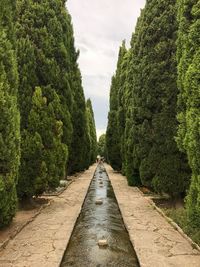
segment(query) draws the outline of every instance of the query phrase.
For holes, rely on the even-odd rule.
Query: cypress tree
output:
[[[90,141],[90,151],[89,164],[91,164],[95,162],[97,154],[97,141],[96,130],[94,116],[91,100],[89,98],[86,103],[87,111],[87,115],[88,129]]]
[[[128,56],[127,68],[126,85],[124,95],[125,115],[124,113],[125,121],[124,136],[123,149],[124,153],[123,168],[129,184],[131,186],[136,186],[141,185],[141,182],[139,172],[139,167],[138,146],[139,137],[137,134],[137,122],[135,119],[135,104],[133,100],[134,91],[135,65],[134,66],[135,61],[134,57],[133,48],[130,48]]]
[[[50,86],[45,88],[36,87],[32,99],[32,107],[28,119],[28,126],[24,132],[23,148],[23,154],[26,166],[22,166],[22,170],[25,170],[22,176],[27,178],[20,181],[20,196],[23,196],[26,189],[26,196],[38,195],[42,193],[47,189],[55,189],[59,184],[59,180],[65,176],[65,166],[67,155],[67,146],[61,142],[63,131],[63,124],[60,119],[59,121],[61,109],[60,100],[58,96]]]
[[[123,111],[122,111],[120,106],[121,102],[121,99],[119,102],[119,93],[121,97],[123,94],[123,89],[120,87],[123,87],[123,83],[124,79],[122,78],[121,78],[123,70],[123,59],[127,51],[125,46],[125,42],[123,40],[122,46],[120,47],[116,72],[112,79],[111,87],[110,92],[110,110],[108,116],[108,123],[106,135],[106,143],[108,154],[108,159],[112,167],[117,170],[121,170],[122,166],[121,142],[121,138],[120,133],[122,130],[124,121],[123,118]]]
[[[142,18],[139,23],[138,31],[133,42],[133,69],[134,73],[133,84],[133,105],[134,109],[133,116],[134,122],[133,133],[134,155],[133,160],[139,161],[139,173],[143,184],[147,186],[153,186],[156,191],[165,192],[174,197],[185,191],[188,186],[189,180],[189,173],[186,159],[183,153],[180,153],[177,148],[174,137],[176,134],[177,125],[176,114],[177,88],[176,84],[177,76],[175,55],[176,53],[176,34],[177,30],[176,15],[176,4],[173,0],[163,1],[152,0],[147,2],[144,10],[142,14]]]
[[[116,77],[114,76],[113,75],[112,80],[110,92],[110,110],[108,116],[108,123],[106,133],[106,145],[108,153],[108,160],[112,167],[116,170],[121,170],[121,162],[120,143],[120,139],[118,125],[118,113],[117,100],[116,81]]]
[[[89,159],[90,158],[88,145],[90,141],[89,138],[89,133],[87,127],[87,121],[86,106],[85,99],[82,86],[81,77],[80,71],[75,60],[74,62],[74,66],[72,66],[72,70],[74,70],[73,81],[72,79],[73,99],[72,119],[73,127],[73,132],[71,145],[70,149],[69,160],[69,172],[72,173],[81,171],[88,167]]]
[[[131,43],[131,47],[129,51],[129,59],[127,67],[128,68],[127,73],[126,81],[125,100],[126,109],[125,120],[126,121],[125,128],[124,148],[125,154],[124,159],[125,157],[125,174],[128,180],[128,184],[132,186],[136,186],[141,185],[141,181],[139,171],[140,162],[139,151],[139,145],[140,137],[138,129],[138,126],[141,120],[137,118],[138,112],[137,105],[138,107],[138,98],[136,98],[137,86],[139,81],[138,77],[142,74],[138,70],[139,61],[140,57],[137,58],[137,54],[140,48],[139,41],[140,40],[139,35],[143,19],[144,10],[142,10],[137,22],[135,32],[132,37]]]
[[[178,61],[178,85],[179,89],[178,106],[178,116],[179,124],[177,140],[180,150],[187,154],[190,166],[192,170],[192,179],[188,197],[187,198],[187,209],[189,217],[189,221],[195,226],[199,228],[200,224],[200,163],[200,109],[199,105],[200,101],[200,51],[199,47],[200,43],[199,39],[200,25],[199,8],[200,8],[198,0],[191,1],[187,0],[186,1],[180,0],[178,3],[178,20],[179,24],[177,57]]]
[[[14,48],[15,42],[15,30],[13,24],[15,16],[15,8],[16,2],[4,0],[0,4],[0,112],[1,116],[0,123],[0,227],[7,225],[11,220],[15,213],[17,201],[16,190],[16,185],[17,181],[20,156],[20,133],[19,129],[20,123],[20,118],[17,103],[18,77],[16,59]]]
[[[47,1],[18,0],[18,22],[17,26],[18,48],[18,56],[20,76],[20,104],[22,116],[22,127],[26,127],[27,117],[29,113],[31,106],[25,103],[31,103],[31,98],[33,94],[35,86],[41,85],[44,86],[52,85],[60,97],[62,106],[62,117],[64,133],[63,136],[63,142],[69,146],[71,142],[72,128],[70,113],[72,109],[73,100],[70,82],[70,76],[71,62],[74,56],[71,52],[71,44],[73,41],[71,26],[71,20],[70,16],[65,8],[65,3],[60,0]],[[29,106],[29,110],[26,110],[26,106]]]
[[[71,89],[71,63],[75,55],[70,51],[73,40],[71,25],[71,19],[65,8],[65,2],[60,0],[47,1],[17,0],[17,14],[18,18],[17,25],[17,50],[19,70],[19,104],[22,118],[21,122],[22,144],[22,156],[18,189],[18,194],[22,197],[30,197],[35,194],[41,193],[47,187],[55,187],[58,183],[58,178],[64,177],[64,171],[67,167],[67,147],[70,147],[72,139],[72,126],[71,115],[73,103],[73,97]],[[38,95],[38,102],[40,102],[39,98],[46,98],[46,103],[39,108],[35,102],[36,95]],[[34,177],[36,171],[35,167],[40,161],[41,175]],[[37,149],[41,150],[40,158],[35,157]],[[33,145],[37,146],[33,150],[33,155],[28,153]],[[47,126],[41,127],[40,118]],[[63,151],[63,155],[59,155],[58,151]],[[60,157],[59,168],[55,167],[58,163]],[[32,140],[29,148],[28,140]],[[40,88],[41,92],[39,95],[38,88]],[[31,125],[35,125],[35,131]],[[53,134],[50,130],[54,129]]]
[[[124,145],[125,143],[125,130],[126,122],[127,102],[126,96],[127,92],[127,77],[128,73],[129,55],[129,51],[126,50],[125,46],[125,42],[123,42],[122,46],[124,50],[124,54],[121,63],[118,68],[116,74],[117,72],[118,80],[118,125],[120,140],[120,154],[122,165],[122,173],[125,174],[126,165],[125,162],[125,155],[126,149]]]
[[[102,158],[103,156],[105,160],[107,160],[107,156],[106,141],[106,134],[102,134],[99,138],[97,146],[97,154],[101,156]]]
[[[130,96],[128,91],[128,79],[129,69],[130,51],[127,51],[124,55],[120,68],[119,82],[118,101],[118,127],[120,138],[120,149],[122,164],[122,173],[126,175],[126,155],[127,149],[130,149],[130,144],[127,148],[125,145],[125,134],[126,124],[128,121],[128,113],[127,115],[130,98]]]

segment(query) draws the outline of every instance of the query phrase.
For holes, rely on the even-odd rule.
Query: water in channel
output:
[[[67,267],[71,266],[76,267],[110,267],[108,266],[117,267],[139,267],[136,255],[123,222],[114,193],[113,189],[105,169],[103,165],[98,165],[89,189],[80,215],[78,219],[62,262],[61,267]],[[108,247],[99,247],[98,242],[101,239],[106,239],[108,243]],[[96,199],[103,199],[103,205],[96,205],[95,203]]]

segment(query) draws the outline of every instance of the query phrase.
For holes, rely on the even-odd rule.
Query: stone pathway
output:
[[[38,215],[36,219],[24,228],[14,239],[10,241],[6,248],[0,252],[0,267],[57,267],[59,266],[68,243],[75,224],[78,217],[90,183],[96,168],[96,164],[86,171],[77,179],[58,197],[53,197],[51,205],[43,210],[40,215]]]
[[[200,267],[200,252],[192,248],[191,244],[178,232],[159,214],[137,188],[129,187],[127,184],[126,178],[120,174],[113,171],[111,167],[105,164],[106,169],[110,179],[119,205],[124,221],[129,233],[131,241],[133,244],[139,260],[141,267]]]

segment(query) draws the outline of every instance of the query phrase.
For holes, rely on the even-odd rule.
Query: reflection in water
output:
[[[61,267],[67,267],[71,266],[78,267],[105,267],[109,266],[116,267],[139,267],[138,261],[122,219],[114,193],[106,172],[103,165],[99,165],[96,170],[80,215],[78,219],[69,244],[65,253]],[[108,242],[108,247],[100,248],[97,243],[101,239],[106,239]],[[103,205],[96,205],[95,200],[99,198],[103,200]],[[101,187],[100,181],[103,181],[103,187]]]

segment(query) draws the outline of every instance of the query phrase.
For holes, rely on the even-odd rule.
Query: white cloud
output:
[[[123,39],[126,39],[128,43],[130,39],[135,27],[137,19],[140,13],[140,9],[144,6],[146,0],[68,0],[67,5],[69,11],[72,16],[72,20],[74,28],[76,46],[80,51],[79,63],[83,79],[83,84],[86,97],[91,97],[94,106],[96,125],[98,134],[105,132],[107,121],[107,115],[109,103],[109,93],[111,77],[115,71],[119,47]]]

